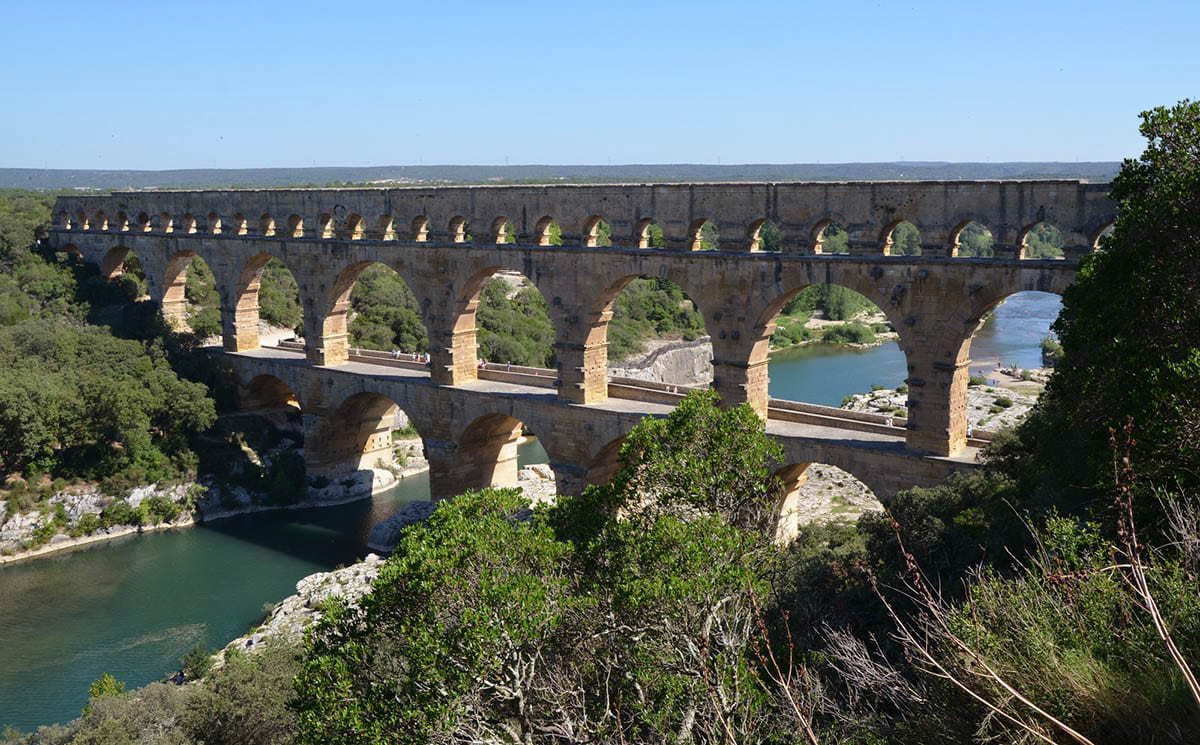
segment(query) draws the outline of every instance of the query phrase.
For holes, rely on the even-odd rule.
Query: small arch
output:
[[[321,239],[330,239],[334,237],[334,221],[332,215],[326,213],[318,215],[318,234]]]
[[[129,232],[129,221],[125,212],[119,211],[115,217],[115,229],[119,232]]]
[[[599,215],[592,215],[584,222],[583,241],[584,247],[606,247],[612,245],[611,226]]]
[[[347,239],[352,240],[361,240],[364,236],[364,222],[362,217],[356,213],[352,213],[346,219],[344,225],[344,234]]]
[[[288,217],[288,237],[293,238],[303,238],[305,234],[304,218],[299,215],[293,214]]]
[[[153,227],[151,218],[146,212],[140,212],[137,218],[137,223],[139,232],[150,232]]]
[[[493,221],[490,233],[491,241],[498,245],[516,243],[517,238],[515,229],[510,221],[504,216],[499,216]]]
[[[456,455],[457,460],[456,469],[461,475],[463,488],[514,487],[518,485],[518,449],[526,427],[520,420],[506,414],[492,413],[480,416],[472,421],[458,437]]]
[[[1114,232],[1115,223],[1109,223],[1093,233],[1090,242],[1094,251],[1101,250],[1105,238]]]
[[[763,227],[767,222],[765,218],[753,221],[747,228],[747,250],[751,252],[760,252],[764,250],[762,246],[763,243],[761,234]]]
[[[181,227],[184,233],[190,234],[194,234],[198,232],[198,220],[190,213],[184,215],[181,220]]]
[[[103,211],[98,211],[95,215],[94,222],[95,229],[99,231],[109,231],[109,222],[106,215]]]
[[[81,210],[78,214],[76,222],[79,230],[91,230],[91,222],[87,213]]]
[[[253,378],[244,388],[240,396],[240,406],[243,410],[282,409],[286,407],[298,410],[302,408],[298,397],[282,379],[270,374],[260,374]]]
[[[60,229],[71,230],[73,221],[69,213],[63,211],[59,213],[57,220],[57,224]]]
[[[881,236],[882,251],[884,256],[917,256],[922,254],[921,238],[919,230],[914,224],[906,220],[897,220],[886,227]]]
[[[411,237],[414,242],[427,242],[429,233],[429,220],[424,216],[418,216],[412,219],[410,229],[411,233]]]
[[[394,220],[391,214],[386,214],[379,217],[376,228],[376,234],[379,240],[390,241],[395,241],[397,237],[394,226]]]
[[[665,248],[666,245],[664,232],[660,225],[651,218],[643,218],[637,222],[635,228],[634,239],[637,247],[641,249],[658,248]]]
[[[83,261],[83,256],[81,250],[74,244],[67,244],[62,249],[64,253],[74,261],[78,263]]]
[[[210,234],[216,235],[222,233],[222,221],[220,216],[215,212],[209,214],[207,220],[208,230]]]
[[[562,240],[561,230],[558,224],[552,217],[547,215],[539,219],[535,226],[535,240],[537,245],[542,246],[562,246]]]
[[[157,227],[160,232],[169,234],[174,232],[174,219],[168,212],[162,212],[158,218]]]
[[[259,220],[259,229],[262,236],[272,236],[276,235],[276,223],[273,217],[269,214],[263,214]]]
[[[461,216],[455,216],[449,221],[448,229],[450,240],[454,243],[463,243],[467,241],[467,222],[465,218]]]
[[[705,219],[700,219],[693,222],[689,229],[689,250],[698,251],[718,250],[720,246],[720,238],[718,229],[712,221]]]
[[[248,235],[248,221],[242,213],[236,213],[232,219],[231,225],[233,235]]]
[[[844,255],[849,253],[849,235],[844,226],[832,219],[825,219],[818,222],[812,232],[812,250],[814,254]]]
[[[1022,230],[1018,241],[1019,253],[1018,257],[1022,259],[1061,259],[1065,257],[1063,249],[1065,242],[1063,234],[1056,226],[1045,221],[1041,221],[1028,226]]]
[[[955,227],[950,236],[950,256],[968,258],[990,258],[994,256],[994,238],[991,232],[982,224],[972,220],[967,220]]]

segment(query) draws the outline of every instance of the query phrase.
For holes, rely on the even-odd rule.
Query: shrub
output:
[[[79,519],[70,532],[71,537],[80,537],[92,534],[98,530],[101,526],[101,520],[100,516],[94,513],[84,513]]]
[[[895,389],[897,393],[902,394],[907,394],[909,390],[909,387],[907,383],[901,383]]]
[[[137,510],[138,522],[143,525],[155,525],[165,522],[170,522],[180,515],[181,510],[180,506],[170,499],[159,495],[154,495],[143,500]]]
[[[987,380],[984,376],[978,375],[970,375],[968,382],[968,386],[973,387],[983,386],[987,384]]]
[[[823,331],[822,340],[828,343],[867,344],[876,342],[875,333],[870,327],[858,322],[851,322],[828,327]]]
[[[181,664],[181,669],[188,680],[198,680],[205,677],[212,670],[213,662],[210,652],[204,645],[198,644],[190,650],[184,657]]]
[[[1006,409],[1014,405],[1013,400],[1007,397],[999,397],[994,400],[994,405],[1002,409]]]
[[[138,514],[124,498],[113,500],[102,512],[100,518],[102,526],[106,528],[121,525],[131,525],[138,522]]]

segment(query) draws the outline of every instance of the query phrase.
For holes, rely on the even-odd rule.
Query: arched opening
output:
[[[376,235],[379,240],[389,241],[393,241],[397,238],[394,225],[394,217],[388,213],[379,217],[376,228]]]
[[[62,252],[67,259],[75,263],[82,263],[83,257],[81,250],[74,244],[67,244],[63,247]]]
[[[321,214],[318,218],[318,234],[321,239],[332,239],[334,236],[334,222],[333,217],[329,214]]]
[[[295,238],[303,238],[305,233],[304,222],[303,217],[299,215],[294,214],[289,216],[288,221],[288,237]]]
[[[450,221],[448,225],[448,234],[451,242],[456,243],[463,243],[468,241],[467,222],[462,216],[455,216]]]
[[[620,450],[624,443],[626,437],[623,435],[605,444],[592,458],[587,467],[585,479],[586,485],[601,485],[609,482],[620,469]]]
[[[584,222],[583,239],[583,245],[586,247],[606,247],[612,245],[612,236],[611,225],[599,215],[592,215]]]
[[[476,277],[468,286],[476,288],[464,304],[456,325],[456,331],[475,329],[478,360],[497,365],[553,369],[557,363],[554,350],[555,329],[549,315],[549,307],[543,295],[527,277],[512,270],[490,269]]]
[[[326,318],[324,332],[330,334],[349,333],[351,347],[413,355],[424,355],[429,349],[428,334],[422,318],[419,302],[407,283],[396,271],[381,263],[364,262],[347,268],[338,279]]]
[[[357,214],[351,214],[345,219],[344,234],[347,239],[354,240],[361,240],[364,236],[364,222],[362,217]]]
[[[1023,230],[1018,243],[1020,251],[1019,258],[1026,259],[1064,259],[1064,235],[1055,225],[1042,221],[1029,226]]]
[[[223,226],[221,216],[214,212],[209,214],[207,220],[208,233],[215,235],[222,233]]]
[[[104,212],[102,211],[98,211],[95,216],[93,223],[95,230],[102,231],[109,231],[109,222]]]
[[[693,223],[689,231],[689,249],[695,251],[703,251],[718,250],[720,246],[720,235],[715,223],[709,220],[703,219]]]
[[[505,216],[500,216],[493,221],[490,233],[490,241],[498,245],[507,244],[515,244],[517,241],[517,235],[515,227],[511,221]]]
[[[830,219],[826,219],[818,223],[813,232],[812,245],[814,254],[849,255],[849,233],[842,224]]]
[[[554,475],[546,464],[548,459],[545,450],[538,442],[535,435],[522,421],[506,414],[493,413],[480,416],[470,423],[458,438],[452,464],[440,464],[442,473],[433,480],[435,489],[444,493],[433,496],[445,496],[450,493],[457,494],[467,490],[491,487],[519,487],[534,503],[553,498],[555,491]]]
[[[64,211],[59,213],[56,223],[59,228],[65,230],[72,230],[73,221],[69,213]]]
[[[245,216],[240,213],[236,213],[231,220],[231,232],[236,235],[247,235],[249,231],[248,228],[248,222]]]
[[[184,233],[189,234],[194,234],[198,232],[198,222],[194,215],[189,213],[184,215],[181,219],[181,228]]]
[[[647,277],[626,277],[614,284],[607,292],[603,315],[611,312],[611,320],[593,330],[596,344],[607,342],[609,379],[630,379],[660,384],[671,388],[708,387],[713,381],[712,348],[699,307],[678,284],[666,279]]]
[[[167,233],[173,233],[175,228],[174,225],[174,218],[168,213],[164,212],[159,215],[158,220],[157,228],[160,232]]]
[[[276,223],[273,217],[269,214],[262,214],[259,219],[259,231],[262,236],[274,236],[276,233]]]
[[[561,230],[557,222],[550,216],[544,216],[537,221],[535,228],[535,241],[537,245],[544,246],[562,246],[562,235]]]
[[[748,237],[748,250],[755,252],[771,252],[778,253],[784,250],[782,229],[771,220],[762,219],[751,224]]]
[[[835,466],[818,463],[794,463],[780,469],[774,474],[778,485],[776,535],[776,543],[786,544],[793,540],[803,525],[815,523],[840,522],[853,522],[864,513],[882,511],[883,507],[874,492],[864,483],[849,473]]]
[[[140,212],[137,218],[137,230],[140,232],[150,232],[152,229],[152,221],[149,215],[144,212]]]
[[[975,221],[968,221],[958,226],[951,234],[950,247],[950,256],[958,257],[990,258],[994,256],[994,238],[991,232],[983,225]]]
[[[241,392],[240,401],[242,410],[278,410],[286,408],[291,408],[299,411],[301,407],[298,398],[288,385],[278,377],[268,374],[261,374],[252,379]]]
[[[305,457],[310,486],[318,498],[326,492],[331,492],[340,497],[363,495],[391,487],[407,470],[416,466],[414,459],[423,458],[423,447],[416,423],[389,397],[377,393],[365,392],[349,396],[330,414],[322,416],[306,447]]]
[[[119,210],[114,219],[114,229],[119,232],[125,232],[129,231],[129,221],[125,212]]]
[[[234,340],[225,339],[226,348],[241,351],[257,348],[262,344],[270,346],[286,340],[301,341],[303,334],[303,315],[298,284],[294,276],[282,262],[266,253],[261,253],[248,260],[240,275],[234,315]]]
[[[1062,309],[1061,296],[1055,293],[1036,291],[1023,291],[1009,295],[1001,300],[982,316],[970,337],[971,374],[978,381],[981,376],[985,380],[978,385],[997,385],[1011,389],[1028,390],[1034,387],[1019,383],[1043,382],[1056,361],[1057,344],[1051,327]]]
[[[100,265],[101,274],[105,279],[115,282],[121,286],[123,294],[130,300],[140,300],[146,297],[147,285],[145,273],[139,258],[130,248],[123,246],[116,246],[107,252]]]
[[[423,216],[418,216],[413,219],[411,223],[411,239],[415,242],[427,242],[429,233],[429,222],[427,218]]]
[[[1091,242],[1093,249],[1097,251],[1102,249],[1105,239],[1113,233],[1114,229],[1114,224],[1110,223],[1094,234]]]
[[[208,264],[193,251],[184,251],[173,257],[168,263],[164,279],[164,289],[161,305],[163,316],[171,326],[181,331],[189,330],[205,340],[221,335],[220,300],[214,276]]]
[[[91,221],[87,213],[81,210],[77,215],[76,224],[78,230],[91,230]]]
[[[892,224],[885,230],[882,238],[883,256],[918,256],[922,254],[921,238],[919,230],[913,223],[903,220]]]
[[[657,248],[666,248],[665,234],[661,226],[651,218],[644,218],[636,224],[634,237],[637,247],[642,249]]]
[[[891,321],[880,307],[864,295],[849,287],[835,284],[813,284],[794,289],[779,298],[767,308],[755,328],[749,361],[752,365],[768,363],[768,395],[774,399],[837,407],[849,396],[877,387],[898,387],[907,376],[907,361]]]

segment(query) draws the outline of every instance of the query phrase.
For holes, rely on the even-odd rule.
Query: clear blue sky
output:
[[[1136,114],[1146,108],[1200,95],[1200,4],[1197,0],[878,2],[835,0],[823,2],[466,2],[455,0],[364,2],[126,0],[122,2],[6,0],[0,22],[0,167],[141,168],[426,164],[750,162],[826,162],[906,160],[1113,160],[1140,152]]]

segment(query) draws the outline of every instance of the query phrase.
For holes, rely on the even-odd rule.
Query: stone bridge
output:
[[[170,321],[184,321],[186,266],[198,255],[213,269],[220,298],[224,347],[251,400],[297,400],[305,414],[313,465],[351,462],[381,447],[382,422],[393,401],[406,411],[425,441],[436,496],[508,480],[520,422],[532,429],[545,445],[562,488],[572,491],[611,472],[619,439],[639,417],[670,410],[663,392],[611,385],[607,375],[607,327],[615,298],[634,277],[659,277],[679,284],[699,309],[713,344],[714,386],[726,403],[748,403],[764,417],[797,466],[817,461],[843,467],[886,497],[907,484],[929,484],[974,460],[975,446],[966,436],[965,404],[971,341],[985,314],[1011,294],[1028,290],[1061,293],[1116,214],[1105,185],[1073,181],[908,182],[507,186],[134,192],[58,198],[50,243],[98,265],[106,276],[118,275],[130,250],[143,262],[151,297]],[[884,310],[907,357],[908,419],[900,429],[831,412],[783,410],[768,400],[767,346],[780,309],[803,288],[816,283],[838,284],[860,292]],[[519,271],[544,294],[555,329],[557,369],[546,376],[499,380],[478,370],[475,318],[482,286],[495,272]],[[350,293],[360,272],[375,262],[396,270],[416,295],[431,344],[430,365],[407,365],[350,354],[347,329]],[[304,318],[304,350],[259,348],[258,288],[263,267],[274,256],[298,279]],[[1064,260],[1025,260],[1025,235],[1041,221],[1056,226],[1065,236]],[[992,231],[995,258],[959,258],[958,235],[972,221]],[[891,256],[891,232],[904,220],[920,229],[923,256]],[[835,223],[849,232],[849,256],[823,253],[824,230]],[[783,252],[761,252],[760,231],[769,220],[780,231]],[[698,250],[706,223],[717,229],[718,250]],[[661,227],[667,248],[649,248],[650,225]],[[613,245],[599,245],[603,220]]]

